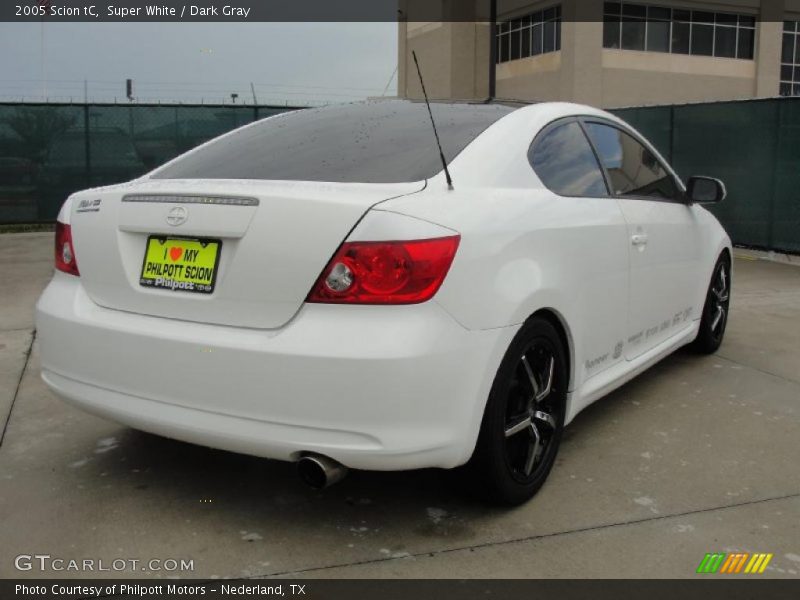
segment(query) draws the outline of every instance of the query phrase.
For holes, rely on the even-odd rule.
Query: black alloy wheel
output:
[[[701,353],[708,354],[714,353],[722,343],[728,320],[730,299],[731,265],[727,254],[723,254],[718,260],[715,266],[707,294],[698,335],[694,343],[694,348]]]
[[[479,488],[491,501],[504,504],[519,504],[531,498],[542,486],[554,463],[563,430],[567,382],[567,369],[565,349],[558,332],[549,320],[535,316],[525,324],[514,338],[498,370],[487,405],[477,446],[470,464],[471,470],[478,478]]]

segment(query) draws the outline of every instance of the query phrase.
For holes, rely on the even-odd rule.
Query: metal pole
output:
[[[43,16],[41,21],[40,44],[40,53],[41,61],[40,66],[42,90],[42,97],[43,101],[46,101],[47,93],[47,88],[45,70],[45,37],[44,18]]]
[[[497,52],[497,0],[490,0],[490,50],[489,55],[490,59],[489,70],[489,100],[493,99],[496,95],[496,74]]]
[[[88,103],[84,105],[84,131],[85,135],[84,144],[84,153],[85,165],[86,183],[87,187],[90,187],[92,178],[90,140],[90,115],[89,106]]]

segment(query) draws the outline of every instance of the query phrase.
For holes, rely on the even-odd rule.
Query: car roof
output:
[[[528,186],[537,182],[528,162],[528,153],[533,140],[546,126],[559,119],[580,116],[605,119],[615,122],[621,122],[618,118],[600,109],[586,105],[564,102],[548,102],[530,103],[516,102],[506,115],[489,126],[448,165],[455,183],[465,185],[515,187]],[[508,99],[496,101],[508,104]],[[435,187],[441,182],[432,182]]]
[[[416,114],[425,103],[425,99],[388,97],[373,97],[365,100],[341,104],[333,104],[315,108],[302,109],[306,111],[335,112],[369,112],[371,116],[379,116],[383,114],[390,116],[409,114]],[[486,100],[462,99],[435,99],[429,101],[436,111],[446,114],[458,114],[462,119],[464,115],[474,115],[482,122],[486,121],[486,115],[497,115],[497,119],[527,104],[517,101],[496,99]]]
[[[519,108],[493,102],[448,101],[431,103],[431,110],[436,126],[441,152],[434,137],[429,114],[423,101],[392,98],[385,98],[285,112],[253,123],[218,138],[165,165],[150,175],[154,179],[248,179],[334,182],[339,183],[393,183],[424,180],[436,175],[442,168],[442,156],[448,163],[485,130]]]

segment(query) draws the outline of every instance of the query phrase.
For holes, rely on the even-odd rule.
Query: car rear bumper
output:
[[[476,440],[485,401],[497,367],[517,328],[467,331],[434,302],[396,307],[364,306],[304,305],[294,319],[280,330],[258,330],[202,324],[133,314],[97,306],[85,293],[78,278],[57,273],[37,304],[37,327],[44,381],[61,397],[90,412],[150,432],[193,443],[282,460],[296,460],[305,452],[323,453],[353,468],[385,470],[456,466],[468,460]]]

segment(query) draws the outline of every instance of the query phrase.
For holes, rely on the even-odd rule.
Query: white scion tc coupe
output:
[[[723,200],[725,188],[717,179],[693,177],[684,185],[652,145],[623,121],[601,110],[572,104],[433,103],[432,110],[444,153],[440,156],[425,104],[400,99],[296,111],[262,120],[212,140],[133,182],[73,194],[58,216],[55,274],[36,307],[44,381],[60,396],[83,409],[145,431],[208,446],[299,463],[305,481],[321,487],[341,477],[347,467],[383,470],[466,466],[494,500],[521,503],[539,490],[553,465],[563,429],[579,411],[684,344],[711,353],[720,345],[727,323],[732,245],[721,225],[699,204]]]

